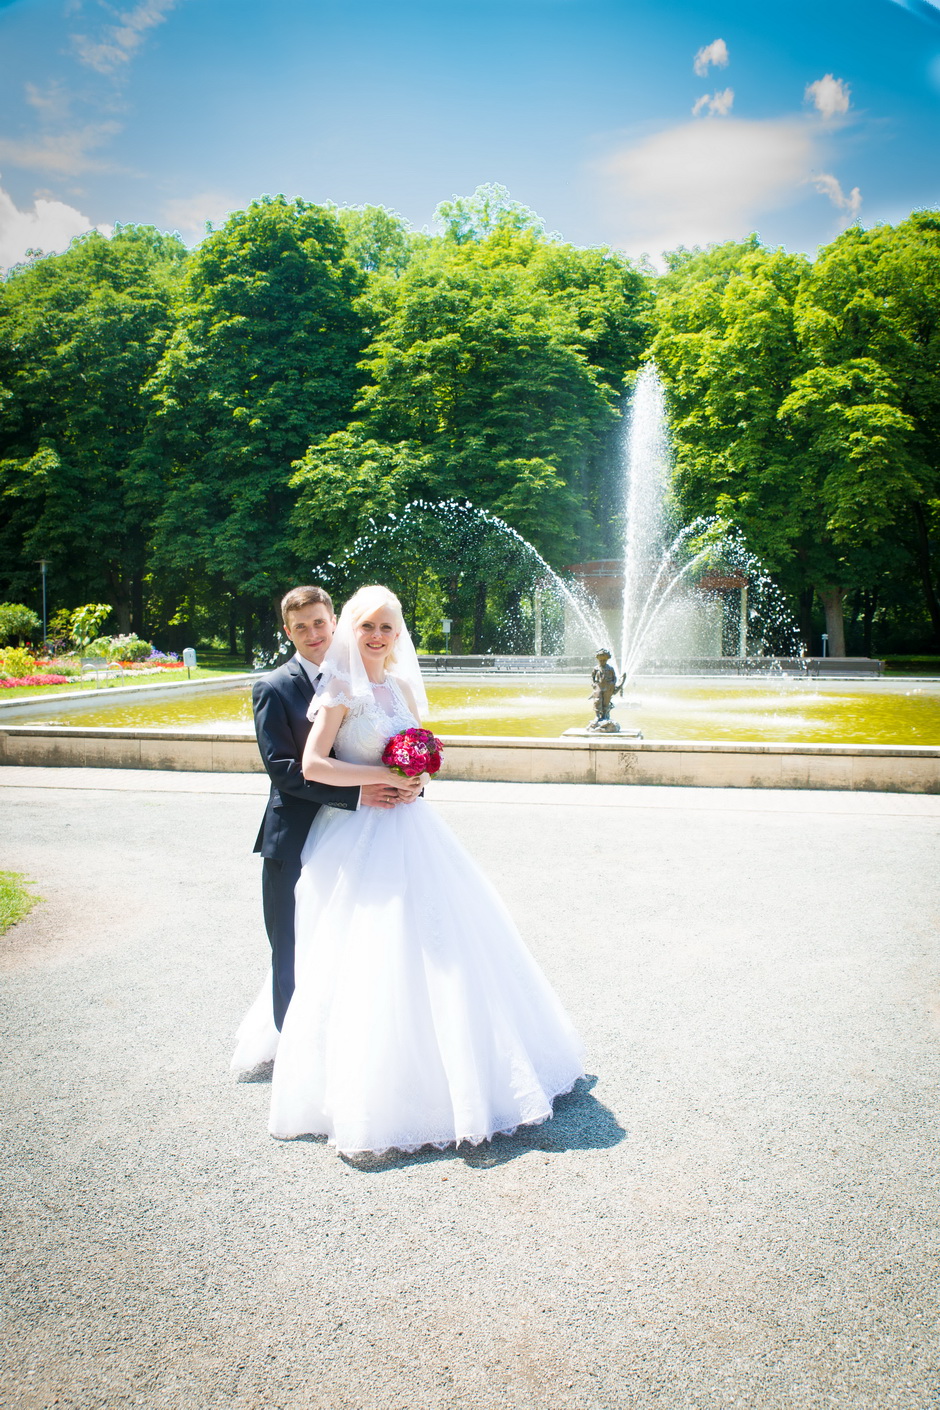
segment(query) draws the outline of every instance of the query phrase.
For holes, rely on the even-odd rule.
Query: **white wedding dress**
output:
[[[352,812],[323,807],[312,824],[296,894],[296,988],[283,1025],[273,1070],[270,1132],[280,1139],[320,1133],[346,1155],[480,1141],[550,1117],[554,1097],[570,1089],[583,1072],[581,1044],[561,1004],[525,946],[499,896],[424,798],[388,811],[368,807]],[[333,752],[343,761],[375,764],[390,736],[417,723],[390,675],[367,699],[354,700],[337,734]]]

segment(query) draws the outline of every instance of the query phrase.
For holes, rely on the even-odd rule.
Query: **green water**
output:
[[[745,679],[716,681],[659,678],[642,681],[629,689],[626,702],[616,702],[613,718],[623,726],[640,729],[647,740],[752,740],[770,742],[871,743],[940,746],[940,681],[878,680],[859,682]],[[467,677],[427,680],[431,711],[428,725],[440,734],[557,737],[568,727],[586,725],[592,719],[588,681],[540,677],[500,679]],[[159,701],[84,704],[67,712],[38,708],[35,715],[19,716],[16,722],[251,733],[250,684],[245,687],[184,697],[172,691]]]

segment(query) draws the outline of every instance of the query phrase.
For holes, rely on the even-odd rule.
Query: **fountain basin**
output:
[[[471,781],[653,784],[679,786],[801,788],[930,793],[940,793],[940,747],[756,743],[743,741],[629,741],[611,737],[561,739],[444,735],[443,779]],[[262,772],[255,740],[243,733],[213,733],[23,725],[0,727],[0,765],[134,768],[226,772]]]
[[[929,746],[940,745],[940,680],[878,679],[855,682],[802,678],[654,677],[637,679],[615,703],[613,719],[624,729],[640,729],[645,741],[701,741]],[[38,724],[238,735],[252,737],[250,676],[224,682],[121,689],[0,702],[0,722]],[[532,674],[494,676],[480,672],[428,677],[431,728],[441,736],[516,736],[547,739],[560,737],[566,729],[587,725],[592,716],[587,677]]]
[[[482,673],[428,678],[432,726],[445,742],[444,776],[451,779],[523,782],[610,782],[732,787],[841,788],[928,792],[940,791],[940,680],[874,680],[864,682],[800,679],[652,677],[635,681],[613,716],[625,728],[641,728],[643,741],[622,736],[562,737],[564,729],[589,722],[589,682],[582,676],[527,674],[497,679]],[[122,689],[0,703],[0,763],[250,772],[261,771],[251,720],[250,676],[225,681]]]

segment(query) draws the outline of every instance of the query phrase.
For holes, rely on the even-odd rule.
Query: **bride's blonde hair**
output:
[[[400,601],[390,589],[382,585],[374,584],[361,587],[343,606],[341,619],[346,618],[353,628],[383,607],[389,608],[397,631],[402,633],[405,625]],[[386,669],[395,664],[397,657],[394,643],[386,655],[384,664]]]

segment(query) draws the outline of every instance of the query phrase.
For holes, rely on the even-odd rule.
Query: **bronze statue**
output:
[[[596,653],[597,666],[592,671],[592,700],[595,712],[595,719],[588,728],[595,731],[618,732],[620,727],[611,721],[610,714],[613,697],[618,693],[622,695],[626,677],[625,672],[618,683],[615,671],[609,664],[611,653],[604,648]]]

